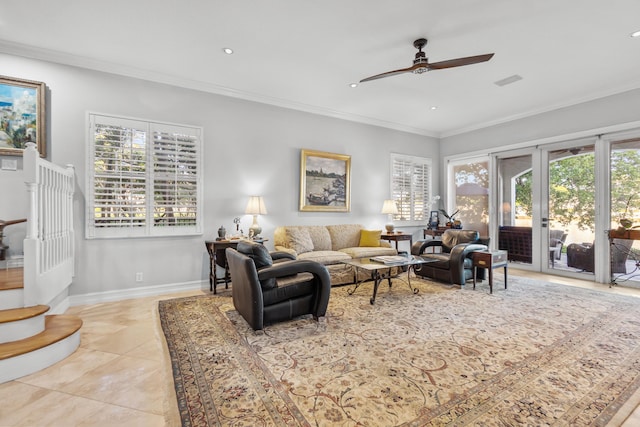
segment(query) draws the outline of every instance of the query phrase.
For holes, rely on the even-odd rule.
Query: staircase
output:
[[[0,384],[41,370],[58,362],[73,353],[78,347],[80,343],[80,328],[82,324],[82,320],[76,316],[64,315],[47,315],[50,306],[42,305],[24,306],[23,267],[0,269]]]

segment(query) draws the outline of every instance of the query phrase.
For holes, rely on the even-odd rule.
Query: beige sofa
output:
[[[275,250],[288,252],[295,255],[299,259],[316,261],[328,267],[331,278],[331,285],[354,283],[355,279],[353,269],[342,262],[355,258],[362,258],[385,255],[396,255],[397,251],[387,241],[381,240],[374,242],[368,242],[373,246],[360,246],[363,226],[358,224],[344,224],[342,225],[312,226],[281,226],[276,228],[274,232],[274,242]],[[362,271],[359,280],[366,280],[370,275]]]

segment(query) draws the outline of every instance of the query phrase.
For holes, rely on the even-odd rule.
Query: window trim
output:
[[[88,112],[86,118],[87,137],[85,187],[86,191],[85,208],[85,239],[139,238],[185,236],[197,236],[203,234],[203,211],[202,207],[204,200],[202,158],[203,160],[203,127],[181,124],[94,112]],[[149,168],[145,166],[145,214],[145,225],[140,227],[127,226],[123,227],[96,227],[94,222],[95,196],[95,128],[96,124],[126,127],[143,127],[145,132],[145,165],[153,165]],[[159,226],[154,226],[154,179],[153,156],[154,152],[153,138],[156,133],[167,130],[190,136],[194,138],[196,177],[194,182],[196,186],[195,207],[196,216],[194,225],[173,227]]]

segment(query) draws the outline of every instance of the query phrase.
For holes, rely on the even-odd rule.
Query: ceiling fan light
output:
[[[420,67],[413,70],[414,75],[415,74],[422,74],[428,71],[428,68],[426,67]]]

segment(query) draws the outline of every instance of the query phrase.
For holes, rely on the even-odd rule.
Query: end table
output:
[[[228,289],[228,285],[231,280],[228,270],[227,260],[225,252],[226,248],[236,248],[241,239],[235,239],[231,240],[209,240],[205,241],[205,245],[210,258],[210,272],[209,276],[210,290],[216,295],[216,285],[219,283],[225,283],[225,289]],[[218,277],[216,273],[216,265],[220,266],[224,271],[223,277]],[[255,239],[251,241],[262,244],[269,239]]]
[[[398,242],[401,241],[409,241],[410,243],[410,248],[412,245],[412,235],[407,233],[408,234],[402,233],[384,233],[386,234],[381,234],[381,239],[386,240],[390,242],[395,241],[396,252],[397,250],[398,252]]]
[[[488,269],[489,273],[489,279],[488,277],[490,292],[491,294],[493,290],[493,270],[500,267],[504,267],[504,279],[505,289],[507,289],[507,273],[508,255],[507,251],[501,250],[497,250],[493,251],[477,251],[472,253],[473,267],[473,287],[475,290],[478,267]]]

